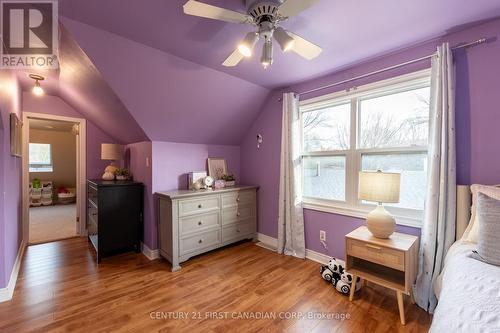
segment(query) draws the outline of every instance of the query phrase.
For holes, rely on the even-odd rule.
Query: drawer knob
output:
[[[239,217],[241,215],[240,212],[236,212],[238,213],[235,215]]]
[[[197,242],[200,244],[204,241],[201,239]]]
[[[235,231],[238,233],[240,233],[240,230],[238,229]]]
[[[199,204],[198,207],[200,210],[202,208],[202,204]]]
[[[240,201],[240,197],[237,197],[236,200],[238,203]]]
[[[202,221],[199,221],[198,224],[199,225],[201,226],[202,225]]]

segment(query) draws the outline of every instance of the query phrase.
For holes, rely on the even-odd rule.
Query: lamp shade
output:
[[[101,144],[101,159],[104,160],[121,160],[123,157],[124,152],[124,148],[122,145],[116,144]]]
[[[367,172],[363,171],[359,173],[358,199],[383,203],[398,203],[400,195],[400,173],[387,173],[379,171],[373,172]]]

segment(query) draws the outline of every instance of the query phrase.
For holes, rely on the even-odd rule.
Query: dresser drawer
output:
[[[225,207],[237,205],[254,204],[256,200],[256,194],[255,190],[243,190],[241,191],[236,191],[228,193],[222,195],[222,206]]]
[[[250,234],[254,233],[255,232],[254,228],[254,224],[252,220],[249,220],[249,221],[228,226],[224,227],[222,230],[222,241],[225,242],[241,238],[244,238]]]
[[[255,216],[255,206],[249,205],[243,206],[238,206],[226,208],[223,208],[222,213],[222,225],[226,225],[246,220]]]
[[[194,199],[188,199],[179,201],[179,215],[184,216],[194,214],[207,212],[213,210],[219,209],[219,198],[215,194],[211,196],[206,196]]]
[[[179,223],[180,231],[181,235],[189,234],[195,232],[200,232],[207,229],[214,228],[220,228],[219,213],[217,210],[216,212],[204,214],[198,214],[194,216],[185,217],[179,219]]]
[[[219,245],[221,242],[221,231],[219,230],[212,231],[206,232],[191,236],[185,237],[180,240],[180,255],[183,255],[198,251],[206,248]]]
[[[382,246],[374,245],[368,243],[355,240],[347,238],[347,255],[367,260],[388,267],[393,268],[397,270],[404,271],[405,266],[404,263],[404,252],[393,249],[387,248]]]

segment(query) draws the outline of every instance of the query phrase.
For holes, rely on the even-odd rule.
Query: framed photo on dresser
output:
[[[227,163],[225,159],[223,158],[209,158],[207,159],[208,169],[208,175],[212,177],[216,180],[222,179],[222,176],[227,174],[228,173],[227,168]]]

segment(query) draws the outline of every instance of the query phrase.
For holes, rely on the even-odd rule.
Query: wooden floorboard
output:
[[[192,259],[182,265],[182,270],[172,273],[168,262],[161,260],[150,261],[141,254],[129,253],[107,258],[98,267],[93,253],[85,238],[74,238],[61,241],[30,246],[26,250],[12,301],[0,303],[0,332],[235,332],[427,332],[431,317],[405,299],[407,326],[400,325],[395,293],[371,284],[357,293],[354,302],[348,302],[348,296],[341,295],[320,277],[318,263],[282,256],[249,242],[215,251]],[[299,318],[307,314],[326,315],[348,315],[350,319],[320,318]],[[182,312],[187,314],[187,318],[180,317]]]

